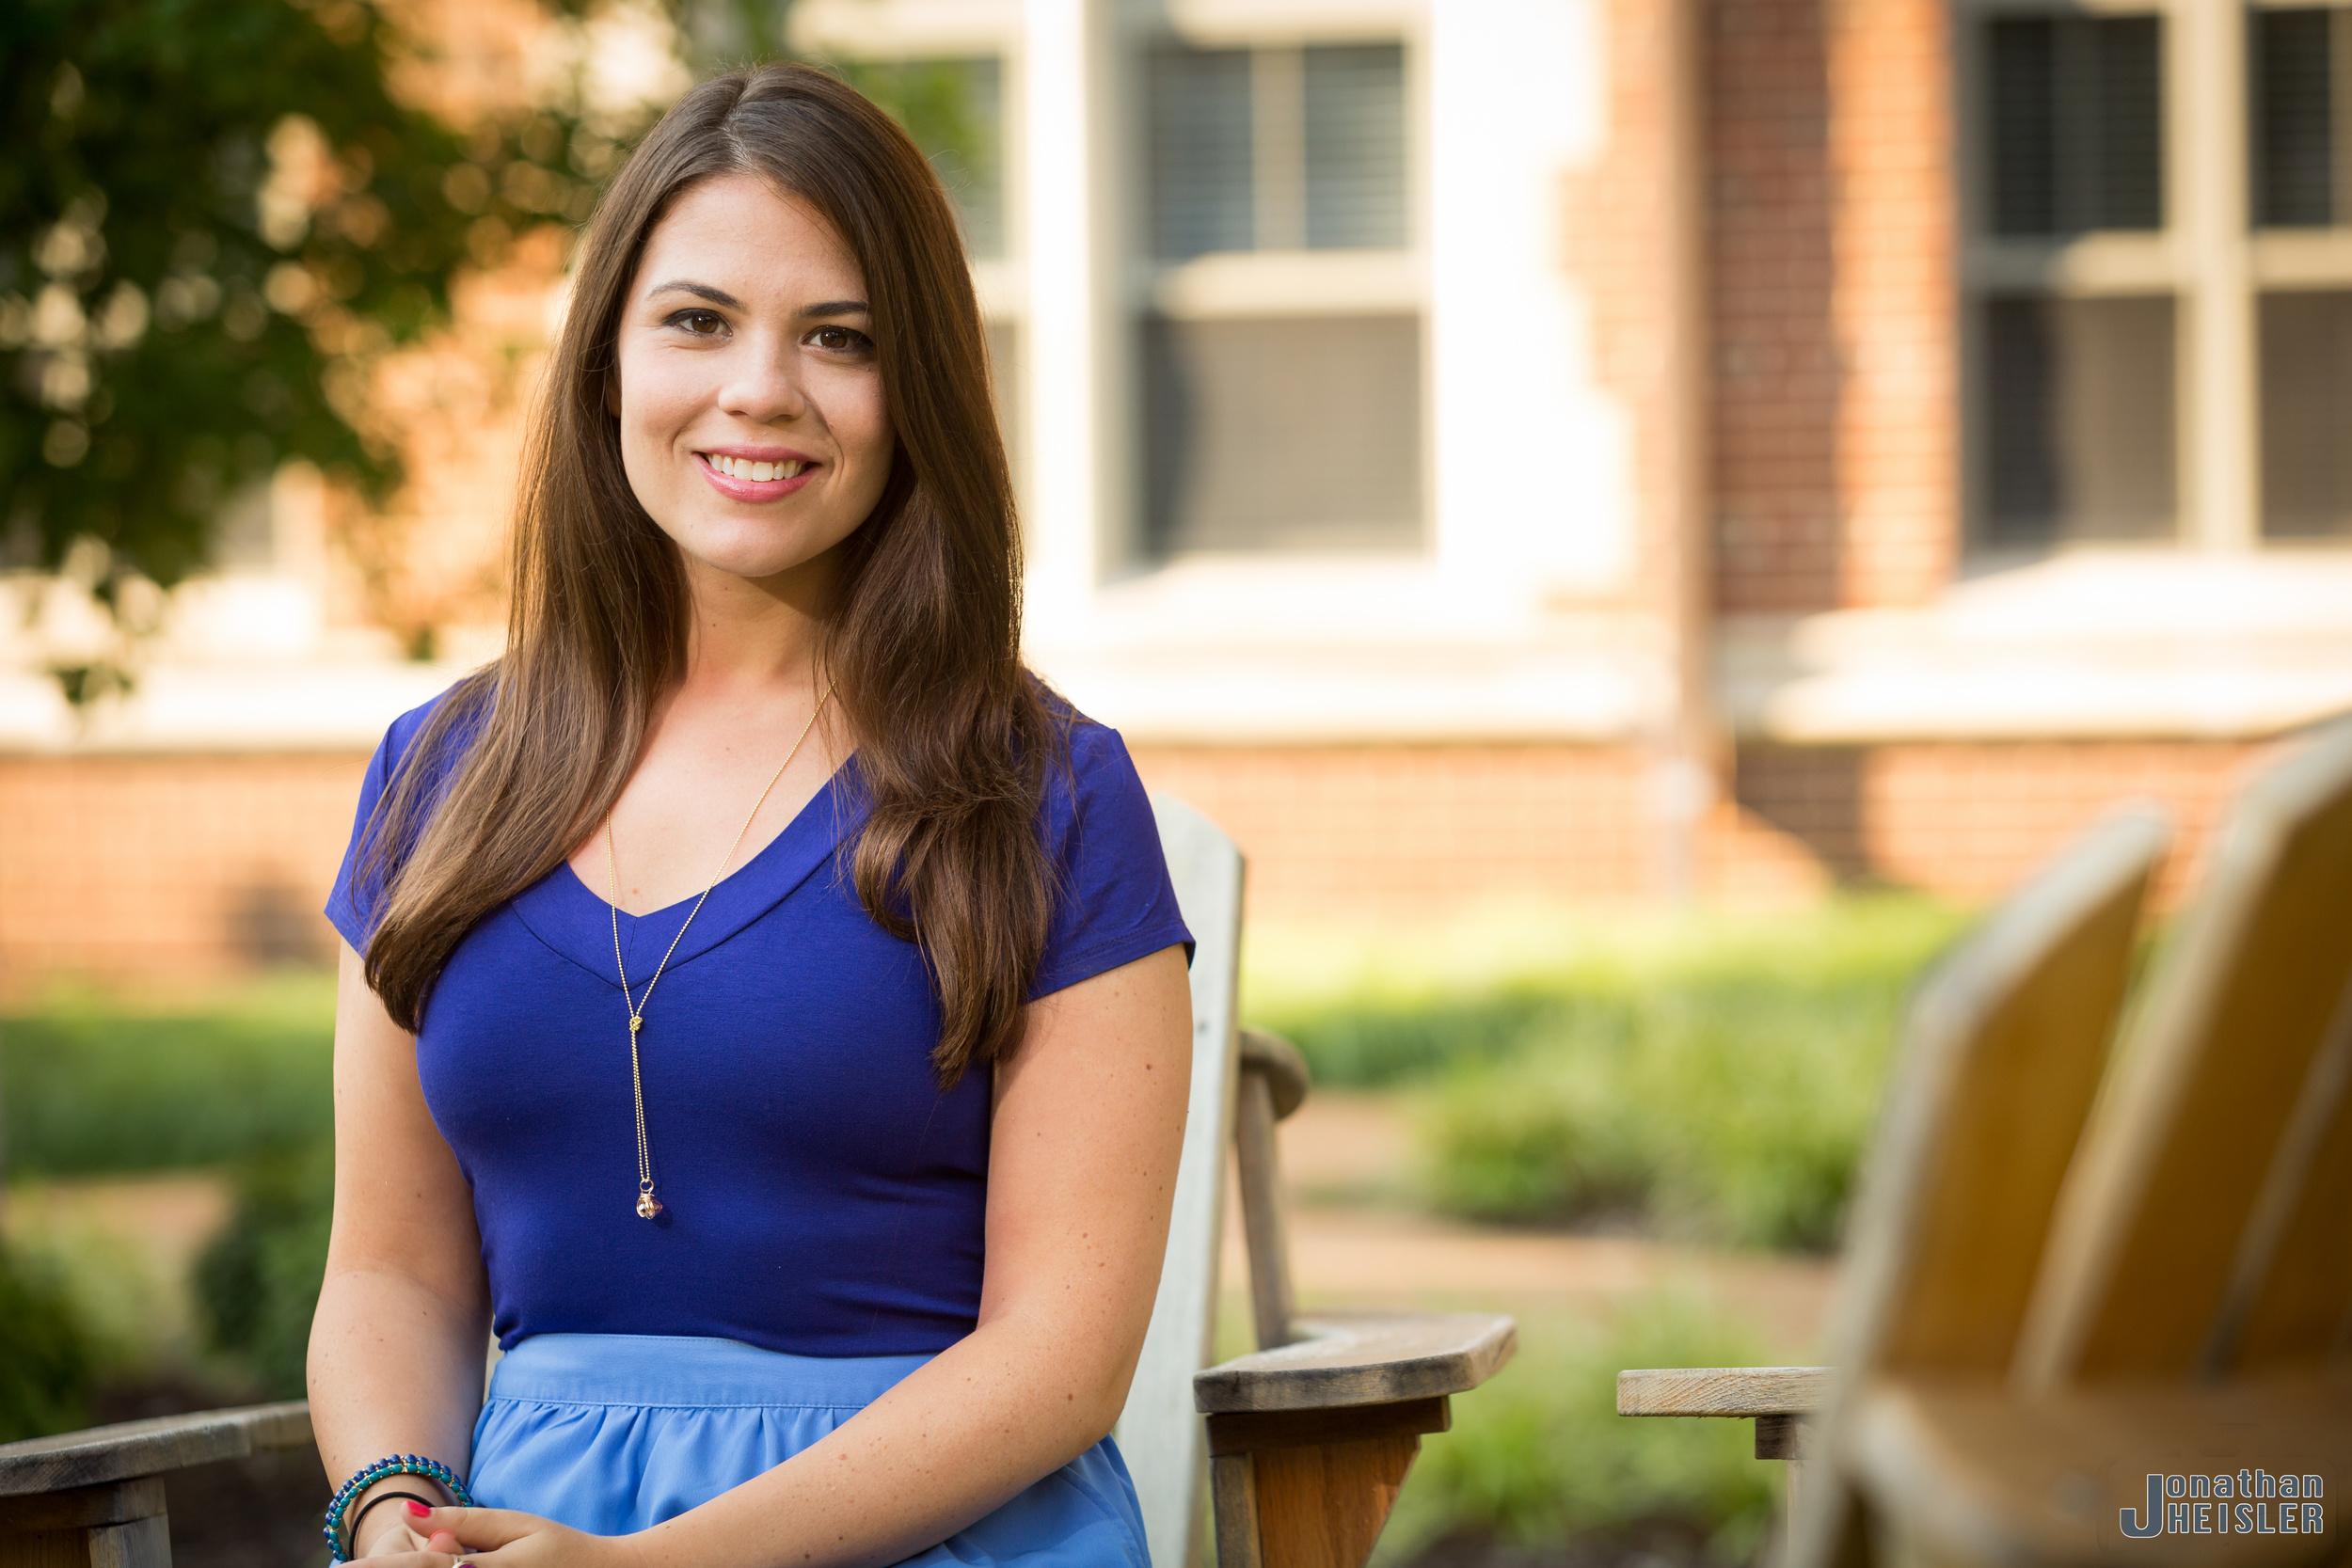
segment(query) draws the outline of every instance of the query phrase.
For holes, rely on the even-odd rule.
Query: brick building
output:
[[[799,0],[795,47],[848,62],[919,62],[961,83],[968,135],[941,159],[965,209],[1030,535],[1032,658],[1087,709],[1125,732],[1147,776],[1225,821],[1250,853],[1254,912],[1298,919],[1415,916],[1495,898],[1786,897],[1835,882],[1889,881],[1974,899],[1998,891],[2110,800],[2139,792],[2171,801],[2195,843],[2249,756],[2352,699],[2352,115],[2336,104],[2352,33],[2340,12],[2188,0]],[[28,671],[38,641],[72,636],[70,594],[28,634],[0,694],[0,986],[72,970],[166,977],[317,948],[313,909],[343,832],[360,760],[387,720],[495,647],[495,536],[519,401],[561,274],[554,235],[467,292],[456,339],[395,369],[425,456],[391,526],[345,519],[294,474],[264,507],[266,546],[189,595],[138,694],[76,726]],[[485,33],[477,5],[462,11],[475,52],[533,45],[527,18]]]

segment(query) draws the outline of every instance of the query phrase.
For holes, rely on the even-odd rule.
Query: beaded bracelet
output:
[[[416,1475],[437,1481],[451,1495],[456,1506],[473,1507],[473,1500],[464,1482],[448,1466],[435,1460],[415,1455],[395,1455],[382,1459],[356,1473],[336,1494],[326,1512],[324,1531],[334,1565],[347,1562],[349,1543],[345,1538],[345,1518],[354,1501],[375,1482],[395,1475]]]

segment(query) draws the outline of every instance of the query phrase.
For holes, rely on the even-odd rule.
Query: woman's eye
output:
[[[689,309],[677,313],[671,318],[671,324],[680,327],[691,335],[713,336],[725,329],[725,322],[717,312],[706,309]]]
[[[811,336],[810,341],[813,345],[832,352],[842,353],[861,351],[871,346],[870,341],[863,333],[840,325],[829,325],[818,328]]]

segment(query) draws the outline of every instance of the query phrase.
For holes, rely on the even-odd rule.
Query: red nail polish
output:
[[[424,1505],[413,1500],[405,1500],[404,1506],[410,1514],[420,1517],[429,1516],[431,1510]]]

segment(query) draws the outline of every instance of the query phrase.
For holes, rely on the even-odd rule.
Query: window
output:
[[[1969,370],[1969,517],[1974,543],[1992,548],[2043,548],[2078,540],[2194,540],[2212,547],[2352,537],[2352,7],[2096,0],[2092,6],[2024,8],[2018,0],[1957,0],[1970,59],[1968,227],[1963,264]]]
[[[2152,230],[2163,228],[2160,81],[2161,21],[2153,15],[1998,18],[1988,24],[1993,231],[2001,235],[2061,235],[2108,230]]]
[[[2276,282],[2301,286],[2266,288],[2257,297],[2255,350],[2261,407],[2259,469],[2264,536],[2287,541],[2352,536],[2352,259],[2341,247],[2352,219],[2352,119],[2343,97],[2352,79],[2352,10],[2319,7],[2255,10],[2249,19],[2250,198],[2260,263],[2265,246],[2325,246]]]
[[[2165,227],[2164,19],[2154,15],[1992,15],[1983,21],[1979,47],[1982,124],[1976,271],[1988,276],[1973,297],[1977,472],[1972,511],[1979,543],[1997,547],[2042,546],[2075,540],[2167,538],[2176,532],[2174,432],[2175,301],[2169,293],[2088,287],[2015,286],[2002,274],[2050,274],[2055,256],[2084,237],[2152,236]]]
[[[1319,289],[1355,256],[1407,255],[1410,240],[1406,50],[1394,42],[1199,49],[1168,41],[1147,55],[1146,241],[1160,285],[1139,325],[1146,545],[1157,556],[1200,551],[1412,549],[1422,542],[1421,303],[1409,265],[1366,296],[1359,267],[1348,291]],[[1184,281],[1212,274],[1220,281],[1206,304]]]

